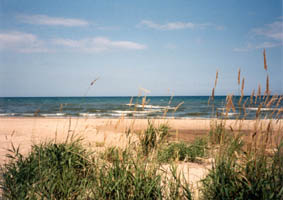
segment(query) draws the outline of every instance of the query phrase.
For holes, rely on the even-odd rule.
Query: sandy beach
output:
[[[129,129],[133,132],[137,132],[143,130],[148,126],[148,119],[121,119],[85,118],[40,118],[36,117],[22,118],[9,118],[2,117],[0,120],[0,141],[1,145],[0,154],[0,163],[4,162],[8,147],[10,149],[12,142],[15,147],[20,146],[21,152],[28,152],[32,144],[35,144],[46,141],[55,140],[59,142],[65,140],[68,135],[78,136],[84,138],[84,144],[92,147],[99,143],[103,143],[107,146],[122,146],[127,144],[126,133]],[[151,121],[157,126],[164,123],[169,125],[172,135],[175,136],[179,140],[191,141],[196,137],[205,135],[209,130],[212,120],[206,119],[155,119]],[[251,131],[255,129],[256,120],[243,120],[239,121],[235,120],[226,120],[225,123],[227,129]],[[273,120],[272,124],[275,131],[282,126],[282,120],[278,121]],[[267,126],[270,121],[268,120],[261,120],[263,130]]]

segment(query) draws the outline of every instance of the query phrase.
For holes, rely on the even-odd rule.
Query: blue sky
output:
[[[148,95],[210,95],[214,82],[216,69],[219,71],[219,79],[215,95],[239,94],[239,89],[237,83],[237,71],[241,67],[241,74],[245,79],[245,94],[249,94],[261,84],[264,91],[265,85],[266,73],[263,67],[263,48],[266,48],[267,61],[270,80],[270,87],[273,93],[283,93],[283,65],[282,57],[283,33],[282,0],[203,0],[199,1],[195,0],[115,1],[96,1],[92,0],[76,1],[0,0],[0,96],[83,96],[93,79],[101,77],[88,92],[88,96],[125,96],[138,95],[140,88],[145,88],[151,91]]]

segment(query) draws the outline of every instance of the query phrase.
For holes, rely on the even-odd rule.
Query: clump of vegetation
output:
[[[218,155],[212,169],[208,175],[203,181],[203,186],[202,190],[204,199],[278,199],[282,199],[283,195],[283,143],[282,140],[280,144],[276,149],[272,156],[268,155],[263,152],[248,154],[242,152],[242,155],[237,154],[231,155],[232,150],[230,148],[234,148],[229,144],[228,151],[224,152],[224,150]]]
[[[0,184],[3,194],[3,199],[89,199],[87,200],[97,199],[191,199],[190,185],[181,181],[182,177],[175,171],[163,171],[160,165],[154,161],[157,157],[147,158],[138,150],[136,145],[130,145],[124,149],[118,148],[108,148],[101,154],[88,153],[80,144],[79,140],[58,144],[51,142],[33,146],[29,155],[25,157],[20,153],[18,148],[13,148],[9,156],[11,159],[9,163],[2,166],[1,171],[1,180]]]
[[[157,149],[158,146],[164,142],[169,133],[169,127],[165,124],[163,124],[157,128],[155,127],[154,126],[152,122],[148,121],[148,126],[146,130],[140,134],[139,138],[142,151],[144,155],[148,155],[152,150]]]
[[[209,135],[208,135],[210,143],[213,144],[220,144],[225,142],[229,137],[229,133],[225,128],[225,122],[223,120],[219,121],[215,120],[212,120],[210,126]]]
[[[161,176],[158,172],[158,167],[153,165],[151,166],[147,163],[139,159],[134,158],[128,150],[123,150],[115,148],[110,148],[105,156],[108,162],[102,162],[104,161],[97,162],[95,169],[95,180],[91,189],[91,199],[162,199],[163,195],[163,189],[161,185]]]
[[[19,148],[12,148],[8,156],[11,160],[11,162],[1,167],[1,187],[3,191],[3,199],[37,199],[41,198],[46,199],[76,199],[84,197],[89,186],[89,181],[92,177],[91,161],[89,159],[89,153],[80,145],[79,140],[61,144],[47,143],[32,146],[32,150],[26,158],[19,152]]]
[[[158,161],[164,163],[164,162],[177,161],[188,161],[195,162],[197,157],[204,157],[206,153],[207,145],[207,140],[203,138],[198,138],[191,144],[187,144],[183,142],[174,143],[170,143],[159,150],[157,156]]]

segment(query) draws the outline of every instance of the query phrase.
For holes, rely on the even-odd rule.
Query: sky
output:
[[[174,0],[148,0],[138,1],[128,0],[114,1],[90,0],[78,1],[62,0],[58,1],[52,0],[47,1],[29,0],[0,0],[0,97],[55,96],[133,96],[146,91],[141,88],[149,90],[148,95],[210,95],[214,84],[215,74],[218,69],[219,75],[215,95],[240,94],[237,82],[238,69],[242,70],[240,76],[245,78],[245,95],[250,94],[260,83],[264,92],[267,73],[270,81],[270,88],[273,93],[282,94],[283,90],[283,27],[282,0]],[[263,52],[264,47],[266,52],[268,71],[264,71]],[[89,87],[91,82],[99,77],[93,86]]]

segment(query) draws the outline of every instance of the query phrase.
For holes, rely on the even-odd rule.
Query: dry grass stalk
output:
[[[171,105],[173,98],[174,94],[172,94],[168,103],[168,105]]]
[[[168,110],[168,108],[166,108],[163,113],[163,117],[165,118],[167,114]]]
[[[181,102],[175,107],[174,112],[176,112],[183,103],[184,105],[184,101]]]
[[[244,79],[245,81],[244,77],[242,80],[241,92],[241,96],[238,103],[239,105],[239,107],[241,107],[241,103],[244,96]]]
[[[129,106],[131,106],[133,101],[133,96],[132,96],[129,103]]]
[[[259,123],[259,119],[258,121],[257,119],[254,125],[253,135],[252,133],[251,138],[252,136],[252,141],[254,141],[254,139],[258,132]]]
[[[218,78],[218,69],[216,72],[216,77],[214,87],[215,89],[217,84]]]
[[[146,97],[145,95],[142,99],[142,109],[144,109],[144,107],[146,104]]]
[[[258,88],[257,94],[255,99],[255,103],[256,105],[257,99],[258,97],[260,102],[261,96],[261,86],[259,83]]]
[[[279,96],[281,97],[278,97],[278,102],[277,100],[276,107],[278,107],[280,105],[281,101],[283,98],[283,96]]]
[[[253,98],[255,95],[255,90],[253,88],[250,98],[250,104],[253,104]]]
[[[241,103],[243,99],[243,93],[242,93],[238,103],[240,109],[241,106]],[[239,109],[239,111],[240,111],[240,110]]]
[[[145,102],[147,106],[148,104],[149,106],[150,100],[150,99],[149,99]]]
[[[93,80],[90,84],[90,86],[93,86],[94,84],[100,77],[97,77],[97,78]]]
[[[266,107],[270,107],[276,100],[278,97],[278,95],[274,95],[266,105]]]
[[[276,112],[278,110],[274,109],[270,115],[269,113],[269,118],[273,118],[272,117]]]
[[[244,93],[244,89],[245,83],[245,79],[243,77],[242,81],[241,90],[241,94],[243,97]]]
[[[146,93],[150,93],[151,91],[147,89],[143,88],[140,88],[140,90]]]
[[[238,85],[240,85],[240,77],[241,71],[239,67],[238,74]]]
[[[234,105],[233,102],[233,95],[229,95],[225,98],[227,99],[226,106],[226,115],[228,115],[228,112],[232,109],[234,113],[235,111],[236,110]]]
[[[84,95],[84,96],[88,96],[87,95],[90,89],[94,84],[100,77],[98,77],[92,81],[89,86]]]
[[[248,100],[248,99],[247,97],[243,104],[244,117],[246,117],[246,104]]]
[[[213,88],[212,91],[211,100],[214,101],[214,96],[215,88]]]
[[[267,65],[266,56],[266,52],[264,48],[263,52],[264,62],[264,68],[267,72]]]
[[[271,137],[272,129],[271,124],[272,126],[271,121],[269,121],[269,122],[266,129],[265,140],[263,144],[265,150],[269,140],[271,143]]]
[[[269,85],[269,77],[267,74],[266,83],[266,89],[265,94],[268,95],[270,94]]]
[[[283,111],[283,108],[281,108],[277,110],[279,111],[277,112],[276,117],[279,121],[280,117],[279,117]]]
[[[265,98],[264,105],[266,106],[268,102],[269,98],[269,96],[268,94]]]
[[[260,103],[256,112],[256,118],[259,118],[259,115],[261,111],[262,105],[262,103]]]

